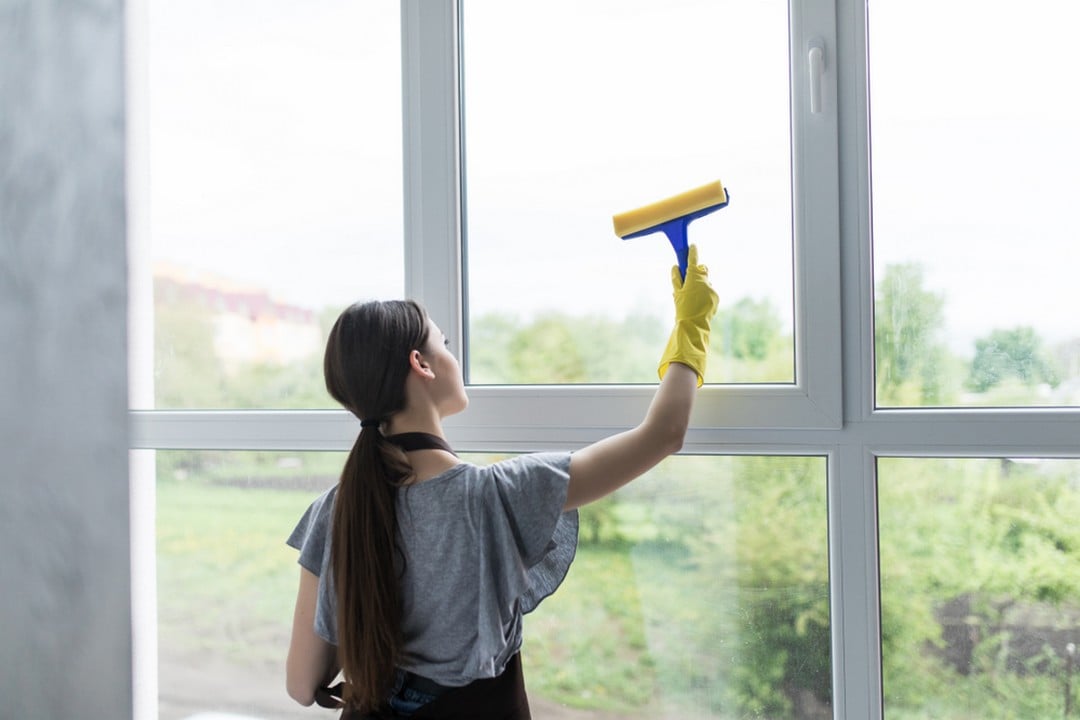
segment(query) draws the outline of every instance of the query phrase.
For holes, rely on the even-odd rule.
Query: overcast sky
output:
[[[622,242],[611,231],[611,215],[720,178],[733,194],[731,206],[690,226],[725,303],[744,296],[769,299],[785,313],[791,304],[787,38],[784,2],[579,0],[534,4],[465,0],[465,101],[471,304],[477,310],[669,313],[668,269],[675,258],[662,236]],[[400,35],[398,3],[333,0],[143,0],[147,5],[146,126],[132,136],[149,147],[149,217],[154,256],[263,286],[284,300],[307,306],[342,305],[361,297],[397,297],[402,291]],[[1073,2],[1040,0],[1019,5],[981,1],[870,1],[875,259],[877,265],[914,260],[926,266],[931,289],[945,293],[950,334],[958,347],[992,328],[1031,323],[1051,341],[1079,335],[1073,314],[1080,305],[1080,223],[1073,208],[1080,193],[1079,104],[1066,33],[1080,25]]]

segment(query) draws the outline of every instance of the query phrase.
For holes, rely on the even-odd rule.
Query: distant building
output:
[[[321,351],[323,339],[316,313],[309,309],[277,301],[265,289],[241,284],[210,272],[194,270],[166,263],[157,263],[154,268],[154,293],[156,306],[181,306],[203,315],[211,322],[214,333],[214,350],[226,369],[231,370],[240,365],[255,363],[286,364],[308,357]]]

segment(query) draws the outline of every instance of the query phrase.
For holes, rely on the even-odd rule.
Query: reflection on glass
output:
[[[689,230],[721,299],[706,382],[794,382],[791,187],[787,4],[704,0],[662,4],[643,0],[559,1],[532,8],[513,3],[473,0],[463,5],[465,155],[467,201],[469,379],[473,383],[652,383],[672,317],[670,271],[676,257],[662,234],[625,241],[614,235],[612,216],[719,179],[731,191],[731,206],[693,222]]]
[[[145,133],[133,132],[131,141],[148,160],[146,204],[148,243],[145,266],[132,269],[153,278],[153,296],[134,300],[153,304],[154,356],[135,360],[133,371],[154,381],[153,404],[159,408],[329,408],[318,369],[327,324],[344,306],[357,299],[399,297],[403,294],[400,62],[400,12],[396,5],[325,0],[300,4],[279,0],[220,3],[203,0],[178,3],[146,0],[148,23],[132,27],[132,33],[144,33],[149,66],[134,75],[145,78]]]
[[[1075,698],[1075,647],[1080,644],[1080,532],[1076,520],[1080,513],[1080,462],[1073,460],[989,459],[889,459],[878,461],[878,478],[882,603],[883,684],[886,720],[1010,717],[1025,718],[1056,718],[1066,716],[1070,696]]]
[[[831,680],[825,463],[821,458],[675,457],[613,496],[582,509],[579,551],[565,584],[526,619],[525,672],[535,717],[591,718],[831,718]],[[283,543],[310,500],[336,482],[344,456],[336,453],[158,452],[157,484],[160,711],[162,720],[180,720],[198,712],[220,711],[275,718],[321,717],[316,710],[299,707],[285,695],[282,672],[298,578],[296,554]],[[466,460],[485,464],[498,457],[473,455]]]
[[[877,403],[882,406],[1064,406],[1080,404],[1080,330],[1074,318],[1080,295],[1073,271],[1080,263],[1080,222],[1073,208],[1080,189],[1080,139],[1075,131],[1080,98],[1073,76],[1073,30],[1080,21],[1080,5],[1044,0],[1025,4],[1022,14],[1008,2],[918,0],[904,3],[871,1],[868,8],[877,374]],[[995,62],[1002,52],[1006,41],[1008,62]]]

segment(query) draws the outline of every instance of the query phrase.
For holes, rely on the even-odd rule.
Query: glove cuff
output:
[[[709,332],[707,324],[704,329],[697,326],[689,326],[680,322],[673,330],[661,358],[658,368],[658,374],[661,380],[665,375],[669,366],[673,361],[689,366],[697,375],[697,386],[702,387],[706,366]]]

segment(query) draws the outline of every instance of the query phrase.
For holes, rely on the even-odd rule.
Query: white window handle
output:
[[[810,110],[814,115],[822,112],[821,106],[822,102],[821,93],[822,77],[824,73],[825,62],[824,53],[824,43],[817,38],[809,42],[808,60],[810,91]]]

